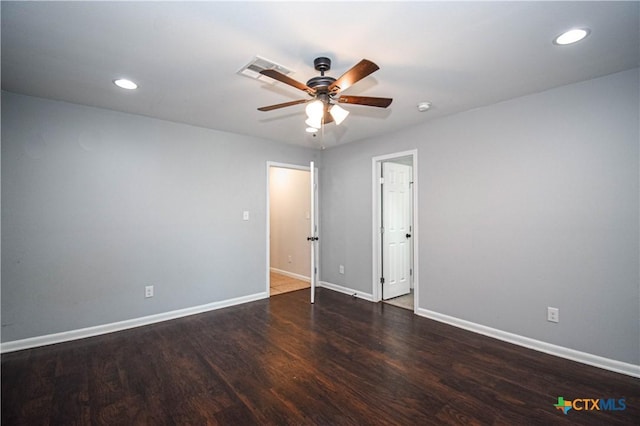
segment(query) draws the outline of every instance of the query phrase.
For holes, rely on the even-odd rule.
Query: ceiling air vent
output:
[[[274,69],[285,75],[290,75],[293,71],[281,65],[262,57],[256,55],[249,63],[241,68],[237,73],[240,75],[274,84],[276,81],[259,73],[261,71],[267,69]]]

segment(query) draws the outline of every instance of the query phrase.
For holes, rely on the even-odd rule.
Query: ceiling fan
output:
[[[325,72],[331,69],[331,60],[326,57],[319,57],[314,60],[314,67],[322,75],[311,78],[305,85],[273,69],[260,70],[260,73],[281,82],[308,93],[311,98],[287,102],[258,108],[259,111],[270,111],[281,108],[300,104],[307,103],[306,111],[308,116],[307,125],[317,129],[323,124],[335,121],[339,125],[349,113],[335,103],[354,104],[384,108],[388,107],[392,102],[391,98],[339,95],[339,93],[379,69],[376,64],[366,59],[362,60],[337,79],[329,76],[325,76]]]

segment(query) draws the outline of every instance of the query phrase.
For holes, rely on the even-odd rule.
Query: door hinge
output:
[[[384,184],[384,177],[380,177],[380,181],[379,182],[380,184]]]
[[[314,275],[317,275],[317,267],[314,267]]]
[[[410,276],[412,276],[412,272],[413,272],[411,268],[410,270],[409,273],[410,271]]]
[[[383,234],[384,232],[384,227],[381,227],[380,229],[380,233]]]
[[[385,281],[384,277],[381,277],[380,279],[380,283],[383,284],[385,283]]]

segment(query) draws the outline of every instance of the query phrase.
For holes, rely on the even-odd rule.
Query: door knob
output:
[[[407,233],[406,236],[407,239],[411,237],[411,234]]]

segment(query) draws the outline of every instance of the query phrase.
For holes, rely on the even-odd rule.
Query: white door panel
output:
[[[382,238],[382,269],[384,281],[382,285],[384,300],[410,293],[411,281],[410,270],[411,266],[410,262],[411,248],[410,242],[411,228],[411,166],[385,162],[382,166],[383,181],[382,196],[382,225],[383,229]]]
[[[310,277],[311,289],[310,300],[312,304],[315,302],[315,291],[317,276],[317,258],[318,244],[317,215],[317,192],[318,194],[317,176],[313,160],[310,164],[310,184],[311,188],[310,213],[310,235],[308,239],[311,246],[310,254],[311,258],[311,264]]]

